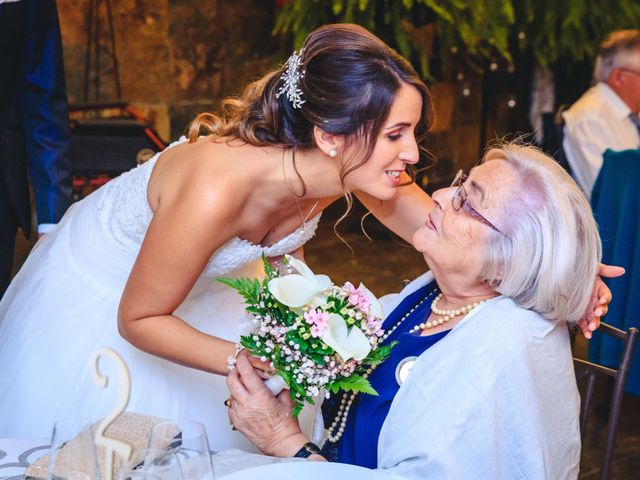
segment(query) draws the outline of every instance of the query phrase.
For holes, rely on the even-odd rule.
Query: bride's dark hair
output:
[[[239,139],[256,146],[276,146],[293,149],[295,161],[295,149],[307,149],[316,147],[313,132],[314,125],[331,134],[344,136],[347,145],[361,142],[363,146],[356,159],[342,159],[341,178],[363,165],[372,153],[381,128],[387,118],[397,92],[404,83],[415,87],[422,96],[422,116],[415,133],[422,156],[426,153],[423,140],[433,121],[432,103],[429,91],[408,61],[364,28],[351,24],[334,24],[321,27],[310,33],[304,43],[301,61],[305,75],[297,82],[305,103],[299,108],[295,108],[285,94],[275,97],[283,82],[281,75],[286,67],[282,66],[247,86],[239,98],[228,98],[223,101],[220,115],[205,113],[198,115],[189,128],[189,140],[194,142],[201,133]],[[347,194],[347,202],[351,206],[351,199]]]

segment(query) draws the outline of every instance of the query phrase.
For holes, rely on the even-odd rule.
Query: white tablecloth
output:
[[[0,438],[0,479],[5,480],[18,480],[23,478],[24,471],[33,462],[44,455],[48,453],[50,440],[48,439],[16,439]]]
[[[282,480],[288,478],[303,478],[307,480],[325,480],[329,478],[348,478],[352,480],[374,480],[378,478],[385,478],[380,474],[371,470],[342,464],[319,462],[308,462],[304,460],[290,458],[282,459],[249,453],[238,450],[229,450],[212,455],[214,470],[216,479],[225,478],[225,480]],[[21,480],[26,469],[33,461],[48,453],[49,439],[22,439],[0,438],[0,480]]]

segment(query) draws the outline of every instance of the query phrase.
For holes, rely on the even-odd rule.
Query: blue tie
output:
[[[638,131],[639,136],[640,134],[640,117],[635,113],[633,112],[629,114],[629,117],[632,122],[635,126]]]

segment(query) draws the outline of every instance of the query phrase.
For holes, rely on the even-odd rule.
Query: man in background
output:
[[[605,150],[610,149],[615,151],[640,148],[640,120],[638,116],[640,109],[640,30],[620,30],[610,34],[601,45],[594,71],[594,78],[597,83],[563,114],[565,124],[563,146],[569,164],[576,180],[588,197],[590,197],[593,186],[603,163],[603,154]]]
[[[67,154],[70,134],[59,23],[55,0],[0,0],[0,298],[10,281],[15,245],[15,237],[19,227],[28,238],[31,231],[31,220],[27,170],[34,190],[39,236],[59,220],[71,203],[71,164]]]

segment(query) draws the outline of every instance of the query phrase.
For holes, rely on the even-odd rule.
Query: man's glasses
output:
[[[506,237],[506,235],[470,205],[468,201],[468,194],[464,186],[464,183],[469,176],[462,170],[459,170],[456,175],[450,187],[457,187],[457,188],[452,199],[452,205],[455,211],[459,211],[462,209],[471,216],[483,223],[502,235]]]
[[[624,71],[628,73],[640,76],[640,71],[635,69],[624,67],[619,67],[619,69]]]

